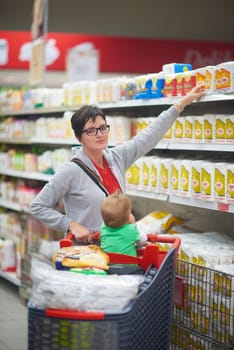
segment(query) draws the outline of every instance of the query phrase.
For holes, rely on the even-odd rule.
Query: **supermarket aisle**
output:
[[[27,307],[22,304],[20,300],[19,294],[18,287],[14,285],[6,280],[0,277],[0,350],[27,350]]]

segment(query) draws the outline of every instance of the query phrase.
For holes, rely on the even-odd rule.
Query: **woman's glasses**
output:
[[[99,130],[101,134],[105,134],[109,132],[110,128],[110,125],[105,125],[107,124],[103,125],[98,128],[89,128],[82,131],[82,133],[86,133],[89,136],[96,136],[98,133]]]

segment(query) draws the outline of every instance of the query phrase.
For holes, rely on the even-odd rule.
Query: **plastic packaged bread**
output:
[[[93,267],[105,270],[108,270],[109,257],[101,248],[95,245],[82,246],[76,246],[60,248],[55,254],[52,259],[56,269],[71,268],[80,268]]]

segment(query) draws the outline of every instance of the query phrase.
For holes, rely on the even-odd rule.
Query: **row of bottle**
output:
[[[67,111],[63,115],[63,117],[56,117],[52,116],[48,117],[35,117],[26,118],[8,117],[0,120],[0,138],[27,139],[31,139],[34,137],[42,139],[53,138],[57,139],[58,138],[71,140],[73,137],[73,131],[71,127],[71,118],[72,112]]]
[[[200,116],[196,115],[190,116],[178,117],[171,127],[164,136],[163,141],[176,142],[180,141],[204,143],[234,143],[234,115],[207,114]],[[30,119],[26,119],[11,117],[3,119],[0,123],[0,138],[34,139],[33,137],[41,140],[52,139],[60,139],[74,141],[74,144],[78,142],[75,138],[71,125],[71,117],[74,112],[65,112],[63,117],[42,117]],[[110,126],[109,142],[113,144],[117,142],[123,142],[128,140],[150,124],[157,117],[129,118],[121,115],[113,117],[107,115],[107,122]]]
[[[13,204],[15,203],[19,205],[20,207],[25,209],[29,209],[30,206],[32,201],[39,192],[41,190],[42,186],[37,185],[36,188],[34,185],[33,187],[27,184],[27,181],[20,179],[14,180],[10,179],[4,180],[4,178],[1,180],[0,178],[0,200],[7,201]]]
[[[192,65],[186,64],[179,64],[163,65],[162,71],[140,75],[133,77],[121,77],[102,79],[95,81],[79,81],[71,83],[64,83],[62,87],[58,89],[41,88],[24,90],[14,89],[0,92],[0,111],[6,112],[6,111],[36,108],[52,108],[64,106],[76,106],[84,104],[115,102],[123,100],[140,99],[147,99],[177,96],[184,96],[197,84],[203,83],[207,93],[234,93],[234,62],[225,62],[215,66],[207,66],[192,70]]]
[[[162,193],[172,195],[177,195],[189,198],[195,198],[207,201],[211,201],[229,203],[234,203],[234,163],[224,162],[209,161],[198,159],[194,160],[188,159],[170,158],[151,156],[141,158],[132,165],[126,172],[126,178],[127,188],[137,190],[142,190],[157,193]]]
[[[54,174],[55,172],[62,164],[71,159],[71,150],[64,148],[59,148],[57,149],[44,151],[42,154],[36,154],[34,153],[21,151],[17,149],[11,149],[5,152],[0,152],[0,168],[6,170],[10,169],[15,171],[32,172],[38,172],[48,174]]]

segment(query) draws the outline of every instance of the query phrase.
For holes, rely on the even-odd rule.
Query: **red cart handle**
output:
[[[71,232],[69,233],[68,233],[66,237],[60,240],[60,248],[67,247],[69,247],[73,245],[73,242],[75,238],[74,234]],[[98,231],[96,231],[92,233],[92,240],[99,240],[100,238],[100,232]]]
[[[141,266],[145,271],[149,265],[152,264],[157,268],[159,268],[161,264],[167,253],[167,250],[159,250],[159,247],[155,243],[159,242],[164,243],[168,243],[172,245],[171,247],[175,249],[177,256],[181,241],[180,239],[172,236],[151,234],[147,235],[149,242],[145,248],[141,248],[137,249],[137,257],[116,253],[108,253],[111,263],[132,264],[136,264]],[[74,235],[70,232],[65,238],[60,240],[60,248],[72,246],[73,245]],[[92,238],[95,240],[100,240],[100,233],[101,232],[97,231],[93,233]],[[150,244],[151,241],[154,244]]]
[[[176,250],[176,253],[178,253],[181,242],[181,239],[173,236],[174,235],[163,235],[151,234],[147,234],[147,238],[149,242],[156,243],[167,243],[172,245],[170,246]]]
[[[147,238],[148,242],[153,243],[158,243],[156,242],[163,243],[167,243],[172,245],[172,249],[173,247],[176,251],[177,254],[178,252],[181,241],[179,238],[175,237],[172,235],[163,235],[151,234],[147,234]],[[60,240],[60,248],[72,246],[73,245],[74,235],[73,233],[68,233],[66,237]],[[95,231],[92,235],[92,239],[95,240],[99,240],[100,238],[100,233],[99,231]]]
[[[71,246],[72,245],[72,241],[74,237],[73,233],[68,233],[66,237],[60,240],[60,248],[67,247]]]

